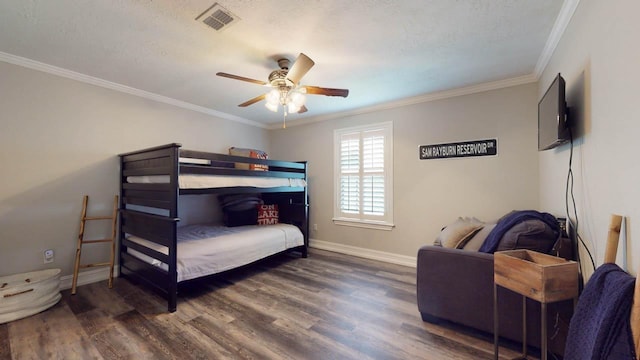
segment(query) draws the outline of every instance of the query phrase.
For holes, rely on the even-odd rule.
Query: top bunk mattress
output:
[[[178,178],[179,189],[202,189],[213,188],[236,187],[251,187],[262,188],[285,187],[306,187],[306,183],[305,179],[287,178],[248,176],[200,175],[202,174],[181,174]],[[169,175],[153,175],[149,176],[127,176],[127,183],[148,184],[158,184],[169,183],[170,179]]]
[[[178,181],[178,185],[180,189],[201,189],[216,188],[239,187],[271,188],[282,187],[306,187],[306,180],[299,178],[269,177],[257,176],[243,176],[196,174],[179,174]],[[128,183],[141,184],[165,184],[170,182],[170,175],[149,175],[147,176],[129,176],[125,179]],[[189,158],[179,157],[179,164],[210,165],[214,164],[211,160],[194,158]],[[220,161],[215,163],[225,168],[234,163],[220,165]]]

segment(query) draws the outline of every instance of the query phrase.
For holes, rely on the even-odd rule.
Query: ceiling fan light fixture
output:
[[[287,102],[290,104],[294,104],[298,109],[303,105],[305,104],[305,99],[306,101],[305,95],[300,92],[296,90],[293,90],[289,92],[289,93]]]
[[[298,106],[294,103],[293,102],[289,102],[287,105],[288,111],[290,113],[296,113],[300,110],[301,106]]]
[[[265,105],[265,107],[269,110],[273,112],[277,112],[278,110],[278,105],[275,105],[268,102],[266,102]]]
[[[277,110],[277,107],[280,102],[280,93],[278,89],[272,89],[266,96],[266,102],[276,107]]]
[[[282,105],[288,113],[297,113],[305,103],[305,95],[297,89],[291,89],[288,87],[281,86],[281,87],[273,89],[266,94],[265,99],[266,100],[265,107],[274,112],[278,112],[279,105]]]

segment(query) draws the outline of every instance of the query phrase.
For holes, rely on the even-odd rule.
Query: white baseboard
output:
[[[310,239],[309,246],[313,248],[335,252],[359,257],[391,263],[416,268],[417,258],[409,256],[385,252],[352,246],[331,242],[314,239]]]
[[[103,267],[95,269],[84,271],[79,273],[78,276],[77,286],[80,286],[101,281],[109,279],[109,267]],[[62,276],[60,279],[60,290],[72,289],[73,274],[70,275]],[[119,267],[116,265],[114,268],[114,272],[113,276],[118,278],[119,272]]]

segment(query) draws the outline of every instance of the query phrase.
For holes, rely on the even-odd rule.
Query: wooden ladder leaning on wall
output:
[[[80,227],[77,244],[74,269],[71,294],[76,294],[77,281],[80,268],[84,268],[106,266],[110,267],[108,283],[108,287],[112,289],[115,255],[115,245],[116,229],[118,206],[118,195],[115,196],[113,204],[113,211],[111,216],[87,216],[87,211],[88,197],[86,194],[83,199],[83,204],[80,223]],[[82,248],[83,244],[106,243],[111,242],[111,254],[109,262],[85,264],[80,264]],[[94,220],[111,220],[112,227],[111,238],[92,240],[85,240],[84,237],[85,226],[87,221],[92,221]]]
[[[615,263],[623,217],[619,215],[613,214],[611,217],[609,226],[607,243],[605,251],[604,263]],[[640,281],[638,280],[640,277],[640,272],[637,272],[636,278],[633,303],[630,316],[630,323],[633,336],[634,345],[637,357],[640,358]]]

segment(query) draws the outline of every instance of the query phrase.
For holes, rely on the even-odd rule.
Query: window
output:
[[[392,122],[387,122],[374,125],[336,130],[334,134],[334,164],[335,170],[334,203],[334,224],[389,230],[393,229],[392,203],[392,195],[393,185],[392,181],[393,165]]]

